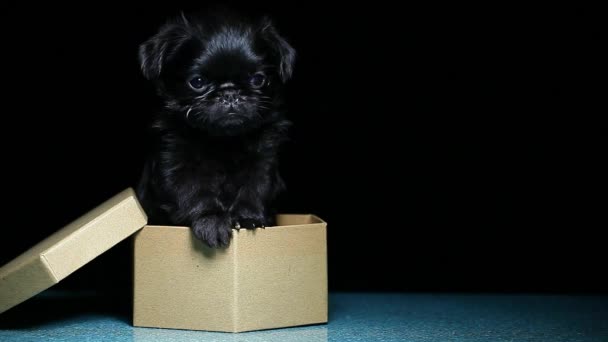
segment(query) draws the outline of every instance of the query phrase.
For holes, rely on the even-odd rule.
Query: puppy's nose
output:
[[[225,90],[221,95],[219,99],[220,103],[226,106],[233,106],[237,105],[240,101],[240,96],[237,90]]]

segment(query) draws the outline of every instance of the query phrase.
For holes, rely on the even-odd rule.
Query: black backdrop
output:
[[[330,290],[421,291],[514,291],[605,292],[605,241],[599,234],[605,229],[604,142],[600,135],[606,131],[596,118],[604,113],[597,104],[606,96],[600,92],[600,42],[605,42],[596,10],[589,8],[532,8],[411,6],[399,8],[388,3],[334,4],[325,3],[235,4],[241,8],[270,13],[299,53],[295,75],[289,89],[289,117],[295,122],[292,139],[284,151],[282,167],[289,191],[280,205],[284,212],[312,212],[329,222]],[[136,57],[137,45],[152,34],[168,15],[197,7],[198,2],[126,7],[108,4],[50,5],[1,5],[0,38],[2,157],[3,220],[0,232],[0,264],[5,262],[107,198],[136,182],[141,168],[145,126],[158,101],[139,73]],[[65,288],[128,291],[130,266],[129,243],[122,243],[59,284]]]

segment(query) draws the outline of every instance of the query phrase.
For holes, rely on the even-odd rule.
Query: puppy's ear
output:
[[[143,75],[149,80],[154,80],[160,77],[163,67],[167,61],[186,41],[192,37],[191,28],[189,22],[182,13],[181,18],[167,23],[161,27],[158,33],[139,46],[139,61]]]
[[[278,69],[281,80],[285,83],[292,75],[296,56],[296,52],[292,46],[282,37],[278,33],[272,22],[269,18],[264,18],[262,22],[261,31],[262,36],[274,51],[275,56],[278,60]]]

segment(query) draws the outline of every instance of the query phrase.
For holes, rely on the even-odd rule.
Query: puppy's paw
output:
[[[233,212],[233,227],[237,229],[247,229],[264,228],[270,224],[263,214],[254,214],[249,211],[243,211],[239,213]]]
[[[234,224],[234,228],[239,229],[250,229],[261,228],[265,228],[265,224],[263,220],[261,220],[254,218],[238,218],[240,219],[236,219]]]
[[[231,237],[231,225],[230,220],[223,216],[215,215],[210,215],[208,216],[204,216],[192,223],[192,230],[197,238],[205,243],[210,247],[214,248],[225,247],[229,245]]]

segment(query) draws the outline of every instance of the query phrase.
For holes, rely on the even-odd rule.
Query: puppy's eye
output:
[[[255,73],[250,79],[250,84],[255,88],[259,88],[263,86],[266,82],[266,76],[260,73]]]
[[[204,87],[205,83],[205,80],[201,77],[194,77],[189,81],[189,85],[194,89],[198,90]]]

